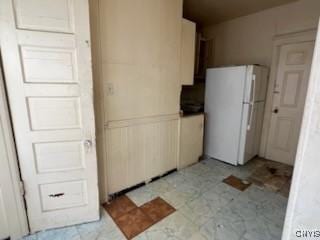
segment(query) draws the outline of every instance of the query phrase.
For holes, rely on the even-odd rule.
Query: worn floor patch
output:
[[[223,182],[234,188],[235,188],[241,191],[245,191],[251,184],[251,183],[236,177],[232,175],[230,175],[230,176],[224,179]]]
[[[282,196],[288,197],[290,189],[293,167],[285,164],[272,161],[266,159],[263,164],[259,168],[255,169],[248,180],[257,185],[268,189],[274,192],[279,192]]]

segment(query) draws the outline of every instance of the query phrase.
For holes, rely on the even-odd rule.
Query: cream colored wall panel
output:
[[[87,190],[86,181],[74,181],[70,182],[66,182],[40,185],[40,192],[43,212],[66,208],[78,207],[87,204],[87,197],[88,199],[86,188]]]
[[[105,101],[105,118],[111,121],[116,120],[133,118],[136,115],[142,116],[144,112],[148,112],[148,109],[142,108],[146,105],[146,101],[142,101],[143,97],[148,94],[148,91],[142,91],[144,90],[148,90],[148,88],[153,82],[151,78],[148,83],[144,84],[142,80],[141,73],[136,67],[129,65],[112,64],[110,65],[103,65],[103,76],[109,81],[106,81],[104,86],[106,98]],[[146,100],[150,100],[149,106],[153,106],[154,99],[145,99]]]
[[[107,121],[115,121],[125,119],[140,118],[170,114],[174,114],[179,112],[180,79],[180,57],[182,2],[181,0],[157,0],[153,1],[141,0],[137,1],[123,0],[109,0],[100,2],[100,12],[101,57],[102,75],[106,97],[105,102],[106,115],[105,117]]]
[[[143,125],[137,125],[129,128],[128,129],[128,137],[129,141],[128,146],[128,173],[127,171],[128,179],[128,184],[129,186],[133,186],[137,184],[145,181],[145,163],[147,159],[149,156],[145,146],[146,142],[145,135],[145,126]]]
[[[183,168],[194,163],[198,162],[199,158],[203,153],[203,145],[204,123],[204,115],[195,115],[197,116],[182,117],[180,121],[180,150],[179,165],[179,169]]]
[[[319,19],[320,0],[299,0],[292,3],[283,5],[284,6],[269,9],[249,15],[241,17],[225,22],[220,23],[212,26],[208,26],[202,29],[203,36],[208,39],[214,39],[215,44],[215,48],[213,56],[214,66],[235,65],[253,64],[254,63],[266,66],[271,67],[272,57],[272,48],[274,36],[280,36],[285,34],[302,32],[317,28]]]
[[[21,46],[21,55],[24,72],[25,81],[28,82],[51,83],[61,83],[76,82],[77,80],[75,68],[75,54],[74,50],[64,49],[41,48],[33,47],[29,47]]]
[[[107,129],[107,149],[106,147],[107,154],[107,174],[108,192],[113,193],[117,192],[128,187],[128,183],[127,179],[128,177],[127,173],[128,161],[128,128],[119,128],[115,129]]]
[[[133,65],[136,61],[136,57],[139,51],[138,46],[140,36],[136,33],[142,33],[139,29],[139,20],[141,13],[141,1],[121,0],[99,0],[100,25],[101,43],[104,45],[100,45],[102,52],[102,63],[126,64]]]
[[[133,186],[140,183],[161,175],[173,169],[177,168],[178,146],[178,119],[172,120],[139,124],[135,124],[125,127],[107,128],[107,155],[108,185],[108,193],[111,194]]]
[[[184,85],[193,85],[194,79],[195,54],[196,28],[196,24],[186,19],[182,19],[182,37],[181,42],[181,65],[180,69],[181,73],[181,84]]]
[[[166,172],[177,168],[178,160],[178,142],[179,144],[178,135],[178,129],[179,123],[177,119],[176,121],[172,121],[167,123],[167,125],[162,133],[164,134],[163,142],[164,146],[163,151],[164,155],[163,160],[164,158],[164,167],[162,171],[165,173]]]
[[[150,124],[146,126],[146,146],[145,146],[149,156],[146,160],[146,178],[147,180],[165,173],[176,168],[177,168],[177,162],[178,150],[177,145],[178,137],[178,120],[174,120],[172,121],[167,121],[156,123]]]
[[[80,111],[79,106],[80,106],[78,98],[37,98],[33,97],[28,99],[28,103],[31,125],[32,130],[41,130],[60,129],[81,128]]]
[[[84,168],[84,148],[82,142],[77,141],[75,142],[64,142],[42,143],[38,143],[34,144],[34,149],[36,161],[37,169],[39,173],[48,172],[54,172],[61,171],[74,170]]]
[[[106,97],[104,107],[105,105],[105,117],[110,121],[116,121],[124,119],[143,118],[145,117],[174,114],[179,112],[180,86],[179,82],[169,74],[169,71],[156,67],[150,67],[138,70],[135,66],[128,65],[109,64],[111,65],[104,65],[103,72],[105,78],[108,79],[104,86]]]
[[[74,0],[55,0],[54,2],[51,0],[31,0],[27,1],[23,0],[14,0],[14,4],[17,23],[17,27],[23,29],[27,29],[49,31],[68,32],[70,33],[74,31],[74,17],[73,8]]]
[[[180,107],[180,93],[181,89],[180,74],[182,0],[102,0],[98,1],[91,0],[93,45],[94,61],[98,64],[94,65],[96,114],[100,128],[105,127],[106,129],[102,131],[104,136],[100,136],[103,142],[99,155],[101,159],[101,165],[106,173],[102,180],[108,187],[108,194],[116,192],[159,175],[176,167],[177,162],[178,144],[172,135],[177,134],[178,128],[176,127],[171,134],[167,133],[162,135],[162,131],[168,131],[169,127],[163,127],[168,120],[177,121]],[[154,167],[150,165],[150,161],[154,163]]]

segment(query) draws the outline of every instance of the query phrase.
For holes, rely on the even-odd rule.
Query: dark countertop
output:
[[[200,115],[204,115],[204,112],[180,112],[180,117],[188,117]]]

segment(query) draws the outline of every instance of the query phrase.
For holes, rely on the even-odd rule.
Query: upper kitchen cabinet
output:
[[[179,112],[180,78],[181,25],[182,11],[182,0],[105,0],[100,2],[99,10],[100,16],[101,65],[101,72],[103,81],[106,121],[116,121],[126,119],[133,119],[154,116],[175,114]]]
[[[181,53],[181,85],[193,85],[194,81],[194,74],[195,58],[195,54],[196,28],[196,24],[186,19],[182,19],[182,26]]]

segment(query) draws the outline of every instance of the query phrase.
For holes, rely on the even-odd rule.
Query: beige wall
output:
[[[320,13],[320,0],[301,0],[294,3],[267,10],[254,14],[239,18],[206,28],[202,30],[205,38],[215,38],[215,49],[214,64],[215,66],[235,64],[260,64],[270,66],[272,55],[272,40],[274,36],[288,33],[297,32],[312,29],[317,27],[318,20]]]

